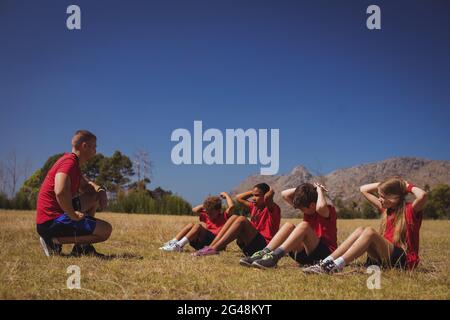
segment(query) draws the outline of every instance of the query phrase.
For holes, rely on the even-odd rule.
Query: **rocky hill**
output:
[[[426,184],[431,187],[441,183],[450,184],[450,161],[431,160],[412,157],[402,157],[398,158],[392,158],[379,162],[364,164],[348,168],[340,169],[332,172],[327,175],[318,177],[311,174],[303,165],[296,166],[288,175],[264,176],[258,175],[250,176],[239,184],[233,191],[234,194],[248,190],[258,183],[265,182],[271,185],[276,192],[275,200],[280,206],[284,217],[298,216],[298,213],[284,203],[280,196],[280,192],[285,189],[295,187],[301,183],[319,181],[327,186],[330,191],[328,196],[332,199],[340,198],[345,204],[349,204],[354,201],[359,204],[363,200],[358,188],[364,184],[385,179],[385,178],[397,175],[402,177],[423,188]]]

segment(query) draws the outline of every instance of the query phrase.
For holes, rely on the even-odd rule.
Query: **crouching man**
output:
[[[92,244],[105,241],[110,237],[113,228],[108,222],[94,218],[97,208],[104,209],[107,205],[107,197],[105,189],[86,179],[81,173],[80,166],[96,155],[96,136],[87,130],[78,130],[72,138],[72,152],[64,154],[52,167],[48,172],[39,192],[37,200],[37,214],[36,219],[37,231],[40,236],[40,242],[46,256],[59,255],[63,244],[74,244],[71,254],[75,256],[87,255],[104,256],[96,252]]]

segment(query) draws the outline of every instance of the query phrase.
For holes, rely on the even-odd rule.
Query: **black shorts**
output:
[[[194,249],[199,250],[203,249],[206,246],[210,245],[213,241],[215,239],[215,235],[210,231],[209,230],[205,230],[205,235],[203,239],[197,239],[193,241],[190,242],[190,244]]]
[[[329,256],[332,252],[325,243],[322,238],[321,238],[316,248],[308,255],[306,252],[306,250],[289,252],[289,256],[292,258],[301,265],[311,265],[315,264]]]
[[[406,256],[406,252],[401,248],[396,246],[395,245],[388,264],[384,263],[381,261],[375,258],[369,257],[367,258],[365,266],[376,265],[381,267],[390,268],[394,267],[395,268],[406,269],[407,265]]]
[[[246,256],[250,256],[254,254],[256,252],[261,250],[265,248],[267,244],[265,238],[258,232],[254,238],[252,239],[248,245],[246,245],[243,243],[237,241],[237,243],[240,248]]]

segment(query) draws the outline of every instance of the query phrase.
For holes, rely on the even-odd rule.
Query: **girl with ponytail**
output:
[[[318,264],[304,269],[305,273],[333,273],[341,271],[345,266],[365,253],[368,253],[368,263],[388,267],[394,267],[411,270],[416,267],[419,262],[419,232],[422,220],[422,211],[428,198],[426,192],[410,183],[398,177],[393,177],[381,182],[373,183],[361,186],[360,191],[367,200],[376,207],[381,214],[381,220],[379,232],[370,227],[356,229],[333,253]],[[407,193],[411,193],[416,197],[412,203],[406,202]]]

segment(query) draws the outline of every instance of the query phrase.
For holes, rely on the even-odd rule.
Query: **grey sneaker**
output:
[[[40,238],[40,243],[45,255],[48,257],[52,256],[53,255],[60,255],[62,250],[62,246],[53,242],[51,238],[49,239],[45,239],[41,237]]]
[[[263,257],[262,259],[257,260],[252,263],[252,267],[253,266],[260,269],[265,269],[272,268],[276,266],[280,258],[276,256],[271,253],[266,253]]]
[[[306,274],[320,274],[322,270],[321,266],[322,262],[319,262],[319,263],[303,268],[302,267],[302,271]]]
[[[252,263],[257,260],[262,259],[263,257],[267,252],[263,250],[262,250],[255,252],[252,256],[248,256],[240,259],[240,265],[249,267],[252,266]]]
[[[341,271],[334,262],[334,261],[330,260],[325,262],[322,261],[319,263],[306,268],[301,269],[307,274],[329,274],[336,273]]]

